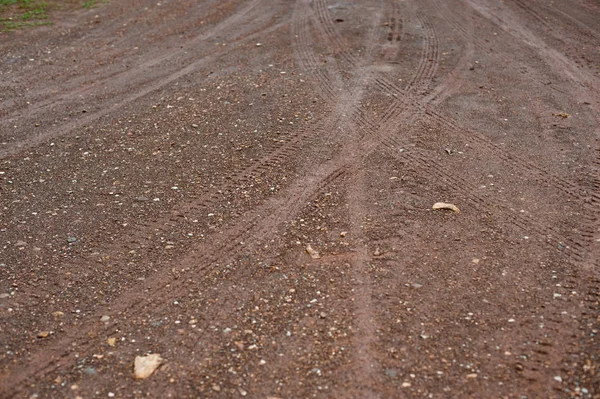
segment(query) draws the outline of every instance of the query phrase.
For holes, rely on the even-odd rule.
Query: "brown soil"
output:
[[[56,11],[54,24],[0,35],[0,398],[175,397],[326,398],[599,398],[600,394],[600,6],[596,0],[406,0],[210,0],[114,1],[90,10]],[[149,353],[159,353],[165,361],[147,380],[133,379],[133,359]],[[452,202],[461,212],[430,209],[435,202]]]

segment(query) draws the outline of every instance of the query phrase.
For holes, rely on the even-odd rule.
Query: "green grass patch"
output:
[[[52,10],[62,9],[64,10],[81,8],[90,9],[96,7],[101,3],[106,4],[108,0],[71,0],[0,0],[0,32],[12,31],[25,28],[52,24],[50,20]]]
[[[83,3],[83,7],[87,9],[90,9],[96,6],[98,2],[97,0],[88,0],[90,1],[86,1]]]
[[[47,25],[51,23],[45,20],[49,17],[48,13],[49,7],[46,2],[35,0],[0,0],[0,30],[5,31],[15,30],[34,26]]]
[[[30,27],[49,25],[53,25],[51,21],[29,21],[25,22],[21,21],[1,20],[0,23],[0,31],[6,32],[20,29]]]

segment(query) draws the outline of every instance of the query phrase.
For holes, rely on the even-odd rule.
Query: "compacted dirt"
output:
[[[53,25],[0,34],[0,398],[184,397],[318,398],[600,398],[600,34],[600,3],[594,0],[244,0],[127,0],[101,3],[89,10],[64,8],[53,14]],[[159,353],[164,362],[148,379],[134,379],[134,357]],[[431,209],[437,201],[455,204],[461,212]]]

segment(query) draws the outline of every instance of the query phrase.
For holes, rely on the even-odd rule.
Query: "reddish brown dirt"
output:
[[[175,397],[326,398],[600,398],[600,4],[593,0],[437,0],[296,0],[163,1],[128,0],[111,2],[90,10],[60,11],[53,25],[0,35],[0,398]],[[134,357],[159,352],[165,362],[148,380],[133,379]],[[430,209],[440,200],[458,205],[460,213]],[[305,251],[308,244],[320,254],[314,258]]]

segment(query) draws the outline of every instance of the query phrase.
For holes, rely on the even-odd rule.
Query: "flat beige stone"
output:
[[[159,354],[151,354],[147,356],[136,356],[134,364],[134,375],[136,379],[144,379],[149,377],[161,364],[163,360]]]

